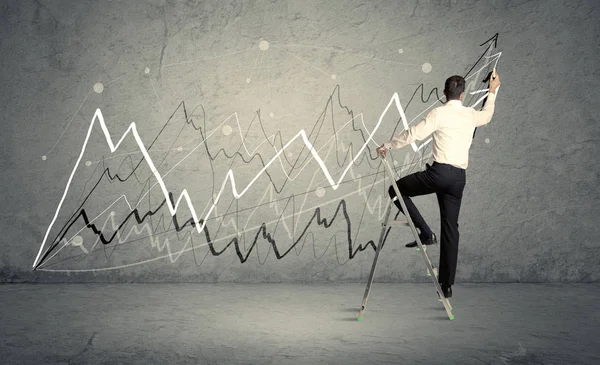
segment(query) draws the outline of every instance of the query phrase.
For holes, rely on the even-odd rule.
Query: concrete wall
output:
[[[389,180],[375,154],[373,142],[350,164],[383,114],[373,140],[380,142],[404,128],[396,104],[385,110],[396,92],[408,122],[415,122],[438,103],[445,78],[453,74],[468,75],[470,92],[487,87],[482,81],[496,62],[503,82],[492,123],[477,130],[472,149],[460,221],[461,237],[457,281],[599,281],[599,123],[599,80],[598,61],[600,5],[594,1],[149,1],[13,1],[0,2],[0,76],[2,172],[0,276],[3,281],[255,281],[367,281],[386,205]],[[407,228],[390,231],[377,271],[377,281],[428,281],[420,254],[402,246],[413,238]],[[401,175],[423,168],[430,159],[431,147],[427,144],[416,154],[410,146],[393,152],[392,159]],[[439,235],[439,215],[435,196],[416,197],[416,203]],[[292,140],[303,129],[326,167],[318,165],[301,138]],[[168,206],[185,192],[174,220]],[[465,103],[474,106],[483,93],[467,96]],[[438,245],[429,251],[434,263],[439,258]],[[194,227],[188,222],[197,218],[207,222]],[[335,190],[328,179],[343,182]],[[233,195],[232,180],[240,199]]]

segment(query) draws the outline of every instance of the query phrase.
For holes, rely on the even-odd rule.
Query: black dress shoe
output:
[[[440,284],[443,293],[446,298],[451,298],[452,296],[452,290],[450,285],[448,285]]]
[[[423,239],[423,237],[419,236],[423,245],[431,245],[437,243],[437,238],[434,232],[432,234],[429,238]],[[407,244],[406,243],[405,247],[412,248],[417,247],[417,242],[415,241],[412,242]]]

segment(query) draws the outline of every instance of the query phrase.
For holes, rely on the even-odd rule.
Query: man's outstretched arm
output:
[[[423,140],[434,132],[438,126],[436,116],[436,110],[434,109],[421,121],[415,125],[405,130],[390,140],[383,143],[383,145],[377,149],[377,153],[384,154],[390,149],[398,149],[410,144],[418,140]]]
[[[496,94],[498,89],[500,85],[500,78],[494,67],[489,83],[489,94],[486,103],[484,107],[481,111],[476,111],[475,127],[478,127],[486,124],[490,122],[492,117],[494,113],[495,105]]]

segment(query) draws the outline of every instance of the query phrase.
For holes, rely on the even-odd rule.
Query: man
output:
[[[428,245],[436,243],[437,239],[415,206],[410,197],[436,193],[440,210],[441,230],[440,257],[438,279],[445,297],[449,299],[452,295],[451,287],[454,283],[457,262],[459,238],[458,220],[462,197],[466,181],[466,171],[468,164],[469,151],[472,141],[475,128],[490,123],[494,110],[496,93],[500,84],[499,76],[494,68],[489,83],[489,94],[484,108],[480,111],[462,105],[465,87],[465,79],[460,76],[452,76],[446,80],[444,92],[448,103],[432,110],[422,121],[401,133],[377,149],[378,153],[386,156],[387,150],[400,148],[432,135],[433,164],[427,166],[425,170],[407,176],[397,181],[398,186],[407,208],[409,215],[420,232],[419,237],[423,244]],[[397,199],[394,188],[390,185],[389,194],[398,208],[402,211],[400,203]],[[416,241],[405,245],[412,248],[417,245]]]

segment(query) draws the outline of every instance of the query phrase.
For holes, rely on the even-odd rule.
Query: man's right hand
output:
[[[376,150],[378,154],[383,156],[383,158],[385,158],[387,153],[388,149],[382,145]]]
[[[499,76],[494,67],[489,83],[489,92],[492,93],[496,93],[496,92],[498,88],[501,84]]]

